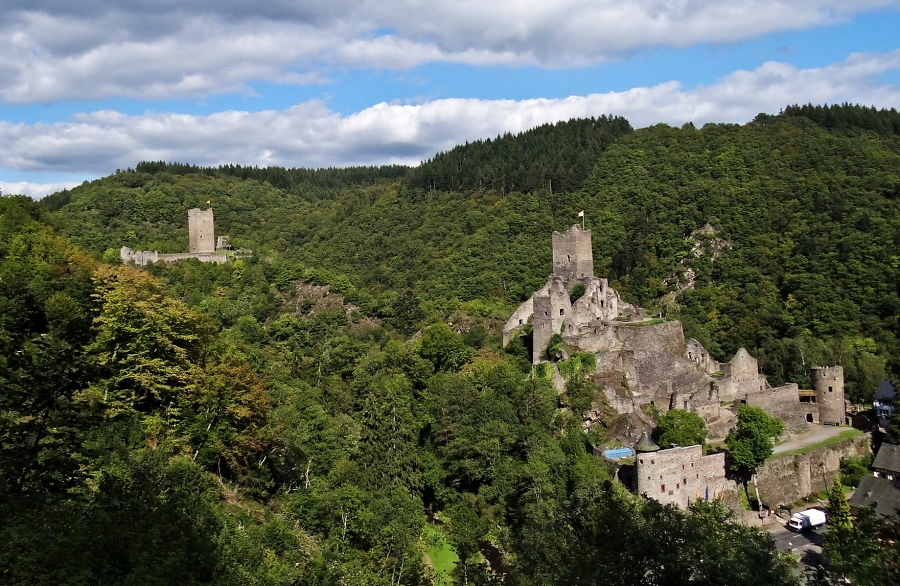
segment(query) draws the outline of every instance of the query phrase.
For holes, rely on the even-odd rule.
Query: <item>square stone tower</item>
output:
[[[213,213],[212,209],[202,210],[198,208],[189,209],[189,253],[210,253],[215,251],[214,222]]]
[[[553,275],[568,279],[588,279],[593,277],[593,260],[590,230],[584,230],[576,223],[566,233],[552,232],[553,265]]]

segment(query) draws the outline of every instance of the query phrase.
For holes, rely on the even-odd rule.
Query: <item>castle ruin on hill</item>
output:
[[[754,405],[783,420],[790,431],[811,424],[828,423],[839,425],[847,423],[843,374],[841,366],[812,368],[813,389],[804,390],[794,383],[773,387],[759,371],[758,361],[741,347],[728,362],[717,362],[697,339],[685,340],[681,322],[646,317],[644,310],[622,300],[606,279],[594,277],[591,232],[575,224],[565,234],[552,233],[553,269],[546,285],[518,308],[503,327],[504,347],[516,336],[531,334],[533,363],[539,364],[553,334],[561,334],[564,354],[577,351],[595,354],[596,366],[590,377],[602,385],[609,404],[620,414],[637,413],[639,420],[650,405],[661,413],[676,408],[696,413],[705,420],[709,438],[724,438],[736,421],[736,407],[742,404]],[[627,484],[637,492],[660,502],[685,507],[694,500],[716,498],[736,499],[736,485],[726,477],[725,453],[703,456],[702,446],[676,446],[661,451],[644,433],[635,446],[636,456]],[[579,284],[585,292],[573,302],[569,296]],[[554,380],[561,392],[564,381],[554,365]],[[795,473],[811,478],[810,463]],[[831,458],[829,473],[835,474],[839,455]],[[824,484],[826,462],[818,462]]]
[[[529,327],[533,338],[533,363],[539,363],[552,335],[560,334],[565,347],[573,351],[590,352],[596,356],[596,369],[590,377],[604,386],[604,392],[611,406],[620,413],[641,412],[651,405],[661,413],[673,408],[695,412],[706,421],[710,438],[723,438],[736,420],[734,406],[742,403],[757,406],[785,421],[787,429],[797,429],[808,423],[846,423],[842,367],[816,367],[812,372],[813,390],[800,389],[795,383],[773,387],[760,372],[757,360],[742,348],[726,363],[717,362],[696,339],[685,340],[681,322],[646,317],[644,309],[625,302],[605,279],[594,277],[591,232],[575,224],[566,233],[552,232],[553,269],[546,285],[516,310],[503,328],[504,347],[514,336],[525,335]],[[584,286],[584,294],[572,303],[570,294],[578,284]]]
[[[124,263],[132,262],[139,266],[144,266],[150,262],[172,262],[188,259],[196,259],[202,262],[218,264],[223,264],[232,258],[237,258],[250,255],[251,251],[243,249],[235,251],[230,245],[228,236],[215,237],[213,212],[212,208],[204,210],[193,208],[188,211],[189,247],[189,252],[185,253],[163,254],[153,251],[136,251],[124,246],[120,250],[120,257]]]

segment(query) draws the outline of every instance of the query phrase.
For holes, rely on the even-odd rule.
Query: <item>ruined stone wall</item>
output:
[[[758,362],[742,347],[729,362],[721,365],[724,376],[719,385],[720,400],[728,401],[738,398],[744,398],[747,394],[764,390],[767,384],[765,378],[759,374]]]
[[[566,334],[562,335],[567,344],[568,343],[578,347],[585,352],[602,352],[621,347],[620,341],[618,340],[612,327],[605,327],[595,332],[574,334],[576,335]]]
[[[632,373],[633,379],[628,379],[633,393],[643,398],[641,404],[649,403],[651,399],[660,411],[665,412],[668,408],[672,393],[678,391],[688,394],[705,386],[708,376],[695,363],[684,356],[684,339],[680,322],[674,321],[645,326],[613,326],[614,333],[622,347],[624,360],[628,362],[626,371]]]
[[[801,402],[799,405],[799,411],[804,420],[808,425],[809,423],[816,424],[821,424],[822,422],[819,418],[819,409],[817,403],[807,403]]]
[[[720,412],[721,418],[707,422],[707,441],[717,440],[726,438],[729,431],[733,428],[736,423],[736,416],[724,409]]]
[[[554,231],[552,235],[553,263],[553,275],[568,279],[577,279],[593,277],[593,260],[590,230],[582,230],[580,225],[573,225],[567,232],[561,233]]]
[[[210,253],[215,251],[214,222],[213,213],[212,209],[202,210],[197,208],[189,209],[188,216],[189,238],[189,253]]]
[[[618,414],[628,414],[633,413],[638,410],[633,398],[617,395],[614,389],[608,386],[604,386],[603,392],[610,406],[614,408]]]
[[[506,323],[503,329],[503,338],[502,342],[504,347],[508,344],[511,339],[511,332],[520,328],[524,325],[531,322],[534,310],[534,302],[532,297],[522,304],[512,315]]]
[[[782,504],[786,504],[806,496],[814,492],[822,491],[829,487],[840,474],[840,458],[847,456],[862,456],[870,453],[871,434],[866,433],[859,436],[804,454],[789,456],[768,460],[757,474],[757,483],[763,503],[772,507]]]
[[[814,388],[816,392],[820,422],[833,421],[844,425],[846,417],[845,410],[844,381],[843,370],[841,366],[812,368],[811,376]]]
[[[544,359],[543,354],[554,332],[553,327],[551,314],[552,310],[550,294],[544,293],[536,293],[533,297],[533,315],[532,320],[533,328],[532,332],[533,340],[533,362],[536,363]]]
[[[585,294],[573,304],[573,322],[582,327],[589,326],[600,327],[618,318],[619,304],[619,297],[617,292],[609,287],[606,279],[592,278],[578,281],[585,285]]]
[[[682,326],[679,321],[668,321],[650,325],[618,325],[612,326],[616,337],[621,343],[623,348],[638,351],[649,354],[671,354],[682,358],[684,354],[685,343]]]
[[[748,405],[759,407],[771,415],[778,417],[784,421],[787,429],[794,430],[807,425],[804,409],[799,401],[799,387],[795,382],[775,388],[768,388],[745,395],[745,400]]]
[[[573,310],[567,287],[567,283],[562,279],[551,277],[547,291],[550,298],[550,315],[553,331],[557,333],[573,332],[572,323]]]
[[[690,503],[699,498],[706,498],[708,489],[710,498],[721,493],[722,489],[730,489],[733,485],[724,478],[725,462],[723,453],[703,457],[701,446],[697,445],[637,454],[635,475],[637,479],[638,492],[663,504],[674,504],[685,509]]]
[[[532,296],[533,310],[532,314],[533,336],[533,361],[536,363],[544,359],[544,352],[553,333],[564,333],[572,331],[571,322],[572,306],[564,280],[552,275],[545,288]]]
[[[733,499],[739,485],[725,477],[725,453],[702,456],[700,445],[637,454],[634,473],[638,492],[665,504],[675,504],[683,508],[697,498],[706,499],[708,487],[710,500],[725,494],[726,500]],[[862,456],[870,453],[871,434],[867,433],[808,453],[769,460],[760,469],[756,477],[760,497],[765,505],[773,507],[792,502],[813,493],[826,490],[840,474],[840,459],[847,456]]]
[[[711,357],[706,349],[695,339],[686,340],[685,349],[688,359],[693,361],[710,374],[716,373],[722,369],[719,363]]]
[[[722,413],[723,409],[716,395],[712,399],[702,396],[707,393],[704,389],[696,392],[692,395],[684,398],[681,405],[677,406],[677,408],[696,413],[706,421],[714,421],[722,418]]]
[[[194,259],[204,262],[216,264],[225,264],[228,260],[228,256],[224,251],[220,252],[204,253],[185,253],[163,254],[153,251],[134,251],[127,247],[120,248],[120,257],[123,263],[133,263],[138,266],[144,266],[151,262],[172,262],[189,259]]]

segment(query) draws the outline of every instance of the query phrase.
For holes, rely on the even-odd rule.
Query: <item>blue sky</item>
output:
[[[796,0],[711,1],[707,0],[559,0],[543,3],[533,0],[429,0],[334,0],[329,3],[274,0],[259,6],[239,0],[82,0],[6,0],[0,63],[0,186],[4,193],[22,192],[36,197],[149,160],[182,161],[201,165],[238,164],[308,167],[398,163],[415,164],[459,143],[571,117],[611,114],[626,116],[637,127],[658,123],[746,122],[759,112],[775,113],[786,104],[851,102],[900,108],[900,0]]]

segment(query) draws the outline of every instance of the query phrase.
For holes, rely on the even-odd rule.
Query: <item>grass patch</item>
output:
[[[453,584],[451,574],[458,559],[457,555],[443,530],[438,526],[432,523],[427,523],[425,529],[424,534],[427,552],[435,572],[435,586],[449,586]]]
[[[768,459],[772,460],[781,458],[786,456],[803,454],[820,448],[835,444],[840,442],[860,435],[864,433],[862,430],[852,429],[848,429],[833,437],[795,450],[775,454]]]
[[[576,352],[571,354],[569,359],[564,361],[560,361],[557,366],[562,377],[567,380],[578,374],[588,373],[592,371],[596,370],[596,355],[592,353]]]
[[[740,501],[741,507],[745,510],[749,511],[752,510],[749,497],[746,486],[741,486],[738,490]]]
[[[617,320],[616,325],[620,325],[634,327],[640,327],[645,326],[656,325],[668,321],[664,318],[654,318],[647,320],[634,322],[618,321]]]

